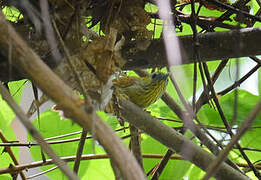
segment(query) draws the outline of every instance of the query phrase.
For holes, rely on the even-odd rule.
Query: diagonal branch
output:
[[[120,139],[108,125],[91,109],[86,112],[84,108],[81,105],[81,101],[71,88],[66,85],[57,75],[48,68],[34,52],[21,38],[6,21],[4,15],[0,12],[0,46],[3,50],[3,52],[8,52],[9,42],[12,43],[13,48],[12,55],[14,65],[24,71],[30,79],[31,79],[52,99],[61,107],[67,116],[72,118],[77,123],[90,132],[94,121],[95,121],[96,138],[116,163],[121,171],[125,179],[129,179],[133,180],[138,179],[145,179],[144,173],[142,171],[139,167],[137,162]],[[117,158],[120,154],[123,158]]]
[[[127,121],[151,136],[172,150],[173,150],[179,154],[185,159],[188,160],[196,165],[201,169],[206,170],[210,163],[214,160],[215,156],[206,152],[191,141],[163,123],[152,117],[147,113],[144,112],[139,108],[132,103],[125,100],[120,101],[120,106],[122,107],[121,112],[122,117]],[[226,164],[222,163],[215,177],[218,179],[242,180],[247,180],[248,178],[242,174]],[[184,149],[189,150],[184,152]]]

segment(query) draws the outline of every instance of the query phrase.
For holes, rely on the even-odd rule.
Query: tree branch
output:
[[[261,40],[261,28],[244,28],[244,29],[228,31],[218,32],[212,32],[198,35],[199,46],[198,50],[201,58],[204,62],[223,59],[239,57],[245,57],[250,56],[261,55],[261,48],[255,44]],[[132,41],[127,44],[122,48],[121,52],[123,57],[127,62],[124,67],[124,69],[139,69],[144,68],[163,67],[167,65],[165,49],[162,39],[156,39],[152,40],[150,45],[146,51],[140,50],[136,48],[136,41]],[[181,49],[182,60],[181,64],[173,62],[174,65],[188,64],[193,63],[193,37],[189,35],[190,36],[179,36],[179,40]],[[25,77],[24,75],[18,72],[19,67],[13,69],[13,72],[9,72],[8,61],[3,61],[6,57],[0,54],[0,80],[3,81],[17,80]],[[45,62],[49,65],[50,61]]]
[[[120,139],[108,125],[91,109],[85,110],[81,105],[81,101],[71,88],[66,85],[55,73],[51,71],[29,47],[6,21],[4,15],[0,12],[0,46],[5,54],[8,50],[9,46],[13,46],[12,56],[13,58],[13,64],[26,72],[27,76],[35,82],[43,91],[46,94],[58,104],[63,110],[67,116],[72,118],[78,124],[90,131],[93,126],[93,122],[95,121],[95,126],[96,136],[99,142],[113,159],[120,169],[125,179],[145,179],[144,173],[142,171],[139,167],[137,162]],[[117,157],[121,154],[121,158]]]
[[[27,170],[38,167],[50,165],[54,164],[52,159],[47,159],[46,162],[40,161],[32,162],[32,163],[16,165],[11,167],[5,168],[0,169],[0,174],[15,173],[23,170]],[[109,158],[108,154],[85,154],[81,156],[81,160],[92,160],[105,159]],[[161,158],[165,157],[161,154],[142,154],[143,158],[163,159]],[[66,162],[70,162],[75,161],[76,157],[77,156],[65,156],[67,157],[62,157],[60,158]],[[184,160],[182,157],[178,156],[171,156],[170,159],[173,160]],[[248,168],[249,166],[246,164],[241,163],[237,163],[237,165],[244,168]],[[255,165],[256,168],[260,170],[261,169],[261,165]]]
[[[253,56],[261,54],[261,48],[255,44],[261,41],[261,28],[244,28],[244,29],[228,31],[218,32],[213,32],[202,34],[198,34],[198,38],[199,46],[198,50],[202,61],[208,61],[224,59],[231,58]],[[164,44],[162,39],[154,39],[151,43],[147,50],[143,51],[135,48],[136,46],[136,41],[132,41],[124,46],[121,52],[123,57],[127,62],[123,69],[137,69],[144,68],[163,67],[167,65],[167,62]],[[182,60],[181,64],[179,64],[176,62],[172,62],[174,65],[189,64],[194,62],[193,59],[193,37],[189,35],[190,36],[179,36],[179,40],[181,49]]]
[[[208,153],[189,140],[184,137],[171,128],[156,119],[151,117],[148,113],[146,113],[139,108],[131,102],[124,100],[120,100],[121,113],[122,117],[127,121],[151,136],[160,142],[165,145],[179,154],[185,159],[190,161],[202,169],[206,171],[206,170],[209,165],[215,158],[215,156]],[[243,180],[247,180],[248,178],[242,174],[226,164],[222,163],[215,176],[218,179]]]

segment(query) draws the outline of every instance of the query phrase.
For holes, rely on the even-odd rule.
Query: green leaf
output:
[[[167,165],[163,171],[161,177],[160,175],[160,179],[168,180],[169,179],[182,179],[186,177],[186,175],[190,168],[192,164],[188,161],[178,160],[170,160]]]
[[[5,168],[9,167],[10,164],[14,164],[12,160],[7,152],[2,152],[4,151],[4,147],[0,147],[0,168]],[[1,126],[1,119],[0,122],[0,130],[4,136],[8,141],[15,141],[16,139],[16,138],[15,134],[11,128],[12,127],[5,127]],[[19,159],[19,148],[15,147],[11,148],[11,149],[16,158]],[[0,141],[1,143],[1,139]]]
[[[0,97],[0,130],[4,136],[8,141],[14,141],[16,140],[16,136],[10,125],[12,121],[15,117],[15,115],[12,110],[6,102]],[[13,162],[8,153],[7,152],[3,152],[4,148],[5,147],[0,147],[0,168],[5,168],[9,167],[10,164],[13,164]],[[11,84],[10,92],[12,93],[16,86],[20,86],[18,85],[22,82],[15,82]],[[19,149],[17,148],[11,148],[16,158],[19,159]],[[19,93],[18,94],[15,98],[18,103],[20,100]],[[1,139],[0,141],[1,143]]]
[[[12,121],[7,118],[9,117],[4,117],[5,113],[3,113],[3,109],[0,108],[0,130],[4,136],[8,141],[14,141],[16,140],[16,136],[14,132],[10,126],[10,122]],[[7,152],[4,152],[4,147],[0,147],[0,168],[8,168],[10,164],[14,164],[12,160]],[[13,147],[11,149],[17,160],[18,158],[19,160],[19,148]],[[1,178],[3,176],[0,176],[0,180]],[[1,108],[2,106],[0,104],[0,106]],[[0,141],[1,143],[1,139]],[[0,103],[1,104],[1,101]]]
[[[240,124],[245,120],[252,109],[260,99],[260,97],[258,96],[256,96],[244,90],[238,90],[238,98],[237,115],[237,119],[235,123],[239,125]],[[233,117],[233,111],[234,105],[235,91],[232,92],[222,97],[220,101],[221,106],[225,114],[225,115],[230,123]],[[261,115],[259,115],[256,119],[254,123],[256,125],[260,125],[261,123]]]
[[[142,139],[141,143],[142,153],[160,154],[162,154],[166,153],[167,149],[166,147],[154,139],[149,136],[145,134],[143,136],[142,134]],[[147,172],[153,168],[159,161],[160,163],[160,159],[156,159],[146,158],[144,160],[143,158],[143,163],[145,171],[146,172]]]
[[[117,117],[113,115],[109,115],[107,114],[103,111],[98,111],[96,112],[100,117],[102,119],[110,125],[114,130],[121,127],[118,122]]]
[[[1,94],[0,96],[0,129],[3,129],[4,126],[10,126],[10,124],[15,117],[15,115],[14,113],[7,103],[2,99]],[[26,80],[22,80],[20,81],[16,81],[9,83],[8,84],[10,92],[15,101],[19,104],[20,102],[23,89],[23,85],[25,81]]]
[[[40,115],[40,122],[38,122],[37,118],[33,123],[38,128],[41,133],[45,138],[52,137],[69,133],[80,131],[82,130],[82,128],[76,124],[73,124],[71,120],[65,119],[61,119],[58,113],[50,110],[48,110]],[[79,141],[75,141],[77,142],[71,142],[51,145],[51,146],[59,156],[75,156],[77,151]],[[34,146],[32,147],[31,147],[30,151],[34,160],[38,161],[41,160],[41,154],[40,147],[38,146]],[[65,176],[58,169],[46,174],[52,179],[63,179]],[[83,154],[88,154],[93,153],[93,144],[91,140],[86,140],[83,152]],[[89,164],[89,161],[82,161],[80,165],[79,174],[80,178],[81,177],[85,174]],[[58,139],[58,140],[69,139],[73,138],[80,137],[80,135],[74,135],[72,136]],[[44,166],[40,168],[43,170],[46,170],[54,166]],[[29,140],[33,141],[32,137],[28,134],[28,140]],[[73,167],[73,163],[69,163],[70,167]]]
[[[98,180],[102,180],[100,179],[107,180],[111,180],[115,179],[113,171],[111,167],[111,165],[109,159],[101,159],[99,160],[91,160],[90,164],[89,162],[89,167],[86,172],[85,174],[86,175],[82,177],[83,180],[88,179],[92,178],[90,179]]]
[[[11,175],[0,175],[0,179],[3,180],[12,180],[12,179]]]
[[[23,16],[19,11],[19,10],[12,6],[10,7],[5,7],[3,8],[3,12],[7,19],[10,21],[14,22],[18,20],[18,16],[20,20],[21,18],[22,20]]]
[[[13,81],[8,83],[8,85],[10,93],[17,103],[20,104],[21,99],[24,87],[24,84],[29,80],[21,80],[19,81]]]
[[[180,90],[182,93],[182,94],[186,100],[191,99],[191,97],[193,93],[193,89],[194,71],[194,64],[188,64],[186,65],[178,66],[172,69],[171,70]],[[167,92],[178,102],[180,101],[175,89],[172,84],[173,83],[169,83],[167,87]],[[214,71],[216,68],[220,63],[220,61],[213,61],[208,63],[208,68],[210,72]],[[197,90],[202,89],[202,82],[199,68],[197,67],[197,82],[196,87],[197,85]],[[190,82],[188,83],[183,83],[185,82]]]
[[[256,96],[244,90],[238,90],[238,98],[237,115],[237,119],[235,123],[235,125],[240,125],[246,118],[252,109],[256,104],[260,98],[259,96]],[[223,125],[223,123],[217,110],[216,110],[212,108],[207,104],[203,106],[198,114],[199,119],[203,122],[209,125]],[[223,96],[219,99],[219,102],[223,111],[228,122],[231,122],[233,118],[234,106],[235,91],[232,92],[227,94]],[[254,125],[260,125],[261,123],[261,115],[259,115],[256,119],[254,123]]]
[[[0,97],[0,128],[2,129],[4,127],[9,126],[12,120],[14,119],[15,115],[7,103],[3,100],[1,96]]]
[[[99,180],[102,179],[107,180],[111,180],[115,179],[113,171],[111,167],[110,160],[108,159],[99,159],[97,160],[89,160],[88,169],[87,169],[85,174],[82,178],[83,180],[88,179],[91,177],[93,178],[91,179],[95,179]],[[97,144],[95,146],[96,154],[104,154],[106,153],[102,146],[101,146]]]
[[[255,128],[248,130],[241,139],[240,142],[240,143],[242,146],[243,147],[247,147],[257,149],[261,149],[261,138],[257,138],[257,137],[261,137],[261,132],[259,128]],[[255,151],[245,151],[250,159],[254,162],[258,160],[260,160],[260,153],[258,153]]]
[[[189,169],[189,168],[191,165],[191,163],[186,161],[176,160],[169,160],[169,161],[163,171],[161,177],[160,175],[160,179],[182,179],[185,175]],[[167,147],[166,147],[154,139],[147,135],[143,135],[142,142],[142,153],[159,154],[165,154],[167,151]],[[145,171],[146,172],[148,172],[158,164],[161,160],[162,159],[149,159],[145,158],[147,159],[143,159],[143,163]]]
[[[160,99],[155,103],[153,104],[149,107],[147,109],[150,113],[152,116],[161,117],[172,119],[178,119],[177,115]]]
[[[194,165],[192,165],[192,167],[189,172],[188,175],[189,180],[197,180],[202,178],[204,174],[204,170],[203,172],[201,169]]]

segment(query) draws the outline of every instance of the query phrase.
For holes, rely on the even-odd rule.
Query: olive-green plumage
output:
[[[142,77],[142,78],[138,77],[128,76],[120,78],[121,79],[114,80],[114,85],[119,91],[128,97],[130,101],[131,101],[137,105],[142,108],[146,108],[147,107],[155,102],[161,97],[165,90],[168,82],[168,74],[158,73],[153,73],[153,74],[146,77]]]

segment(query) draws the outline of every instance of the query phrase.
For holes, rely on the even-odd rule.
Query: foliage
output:
[[[222,96],[218,96],[219,102],[229,123],[235,128],[239,127],[256,104],[260,100],[261,88],[261,71],[259,67],[259,71],[250,77],[257,77],[253,79],[248,78],[245,82],[241,83],[239,89],[234,89]],[[40,114],[33,122],[45,138],[48,138],[75,132],[83,130],[82,128],[68,119],[62,119],[58,113],[51,110],[48,110]],[[230,138],[226,130],[216,106],[217,105],[206,104],[201,107],[197,115],[199,120],[212,134],[216,139],[225,145],[229,142]],[[159,178],[163,180],[178,179],[199,179],[203,177],[205,172],[188,161],[182,160],[170,160]],[[250,69],[245,67],[251,59],[245,58],[241,58],[236,60],[230,60],[231,63],[225,67],[214,86],[217,93],[223,90],[245,75]],[[81,179],[88,179],[90,176],[93,179],[114,179],[114,174],[108,159],[98,159],[94,160],[86,160],[81,161],[79,173],[78,174]],[[261,146],[260,140],[255,137],[260,137],[261,117],[260,113],[249,131],[241,138],[240,143],[242,147],[255,149],[254,151],[245,151],[252,162],[257,162],[261,159],[259,153]],[[153,116],[157,118],[169,126],[179,130],[183,125],[181,120],[161,99],[146,109]],[[176,67],[175,71],[183,72],[175,79],[186,101],[192,104],[194,71],[194,64],[189,64]],[[0,130],[8,140],[12,141],[16,140],[15,134],[10,125],[14,119],[15,115],[3,99],[0,99]],[[75,138],[79,138],[80,134],[59,138],[57,144],[52,145],[52,147],[60,157],[73,156],[76,154],[79,141],[63,143],[60,141]],[[141,139],[141,149],[143,154],[155,154],[164,155],[168,148],[146,134],[142,134]],[[143,24],[142,28],[135,32],[133,39],[142,39],[139,33],[148,35],[153,32],[153,38],[160,38],[162,31],[162,20],[151,18],[151,24]],[[198,18],[213,21],[224,13],[215,8],[209,9],[196,3],[196,10],[200,9]],[[86,140],[83,154],[106,154],[104,148],[94,139],[91,138]],[[8,84],[11,94],[15,99],[18,104],[20,103],[25,82],[23,81],[15,81]],[[115,130],[121,128],[115,116],[97,111],[100,117],[110,125]],[[249,24],[246,18],[239,22],[234,14],[223,22],[232,26],[247,27]],[[160,162],[160,159],[152,158],[143,158],[145,174],[152,169]],[[4,12],[11,22],[17,20],[23,16],[17,16],[18,10],[14,8],[5,7]],[[175,89],[170,81],[166,90],[182,109],[184,108]],[[40,146],[32,146],[29,151],[35,161],[42,161],[42,156]],[[237,149],[233,149],[228,156],[236,163],[245,163],[244,159]],[[8,154],[5,152],[0,155],[0,168],[7,168],[12,162]],[[182,22],[182,31],[177,33],[178,36],[191,35],[192,31],[190,24]],[[197,74],[198,80],[196,84],[197,98],[204,89],[199,68],[197,68]],[[50,179],[65,179],[65,176],[57,169],[46,174]],[[180,5],[184,2],[178,2],[179,9],[183,15],[190,15],[191,11],[191,5]],[[98,32],[102,31],[102,35],[108,35],[106,27],[103,27],[102,21],[95,24],[88,23],[97,26],[91,27]],[[213,74],[221,61],[213,61],[207,63],[209,70]],[[145,9],[147,13],[155,13],[157,10],[157,6],[147,2]],[[187,132],[184,136],[193,140],[196,144],[201,145],[201,143],[191,132]],[[250,6],[252,11],[255,13],[261,9],[255,1],[251,1]],[[117,133],[121,138],[129,135],[129,129],[117,131]],[[19,160],[19,149],[16,147],[11,147],[15,155]],[[228,30],[227,28],[215,26],[214,31],[221,31]],[[55,166],[54,165],[42,166],[41,170],[45,171]],[[234,105],[236,99],[237,103],[236,109],[237,119],[233,120],[235,110]],[[0,175],[0,179],[12,179],[8,175]],[[129,138],[123,138],[123,142],[128,146],[130,141]],[[253,179],[257,179],[251,171],[246,174]],[[28,142],[34,142],[33,139],[28,132]],[[202,26],[197,26],[198,32],[207,30],[202,28]],[[121,27],[121,34],[127,33],[125,27]],[[144,15],[144,19],[148,18],[146,13],[141,10],[139,12]],[[106,77],[114,73],[115,69],[111,70]],[[239,77],[236,77],[236,71],[240,69]],[[155,69],[147,69],[147,72],[155,71]],[[161,72],[167,72],[167,69],[163,68]],[[134,71],[128,71],[128,74],[134,74]],[[260,21],[253,25],[260,26]],[[73,167],[73,163],[69,163],[69,167]],[[5,150],[0,145],[0,151]],[[96,15],[92,14],[94,16],[88,16],[89,19]],[[113,25],[119,28],[117,23]],[[124,127],[128,127],[127,122]],[[239,65],[234,62],[238,61]]]

